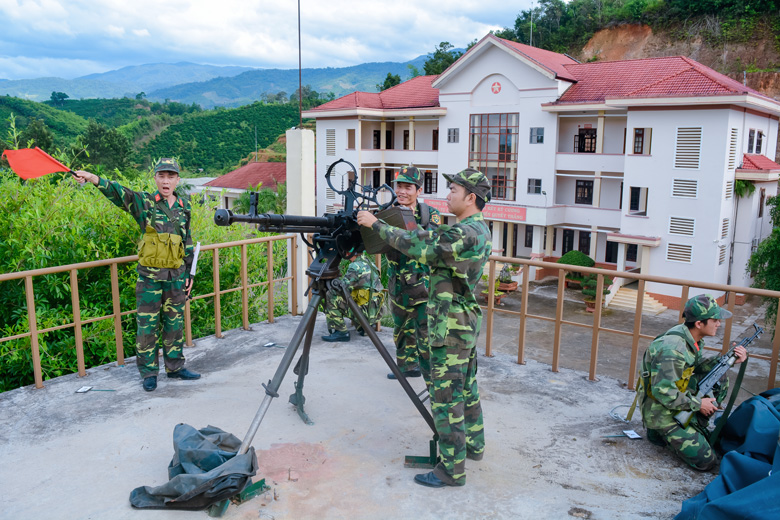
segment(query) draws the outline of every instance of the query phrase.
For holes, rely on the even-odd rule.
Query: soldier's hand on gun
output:
[[[734,353],[736,357],[735,364],[738,364],[744,362],[747,358],[747,351],[745,347],[743,346],[739,346],[734,349]]]
[[[79,183],[83,184],[86,182],[90,182],[96,186],[99,182],[99,177],[96,175],[86,171],[82,170],[78,170],[73,173],[74,177],[78,180]]]
[[[713,398],[704,397],[701,401],[700,411],[705,417],[709,417],[719,409],[717,401]]]
[[[360,226],[370,227],[378,220],[375,215],[368,211],[363,210],[358,212],[357,217],[357,221]]]

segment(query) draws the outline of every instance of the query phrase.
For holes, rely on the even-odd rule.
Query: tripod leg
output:
[[[312,326],[316,318],[317,309],[322,298],[321,294],[315,290],[301,321],[294,334],[275,373],[274,378],[267,384],[262,385],[266,391],[266,395],[262,402],[246,435],[237,454],[243,454],[247,452],[257,430],[273,398],[278,396],[278,390],[285,375],[289,368],[306,331]]]
[[[361,326],[371,340],[377,350],[387,364],[390,369],[396,376],[398,381],[422,417],[426,422],[434,434],[434,440],[438,439],[437,433],[434,421],[431,415],[407,380],[401,373],[393,358],[391,357],[386,348],[379,339],[375,331],[369,324],[364,314],[352,297],[348,288],[339,282],[339,287],[342,292],[347,303],[353,314],[358,320]],[[335,286],[338,279],[332,284]]]
[[[311,320],[307,328],[304,342],[304,346],[302,354],[297,363],[293,371],[298,375],[298,379],[294,384],[296,392],[290,395],[289,402],[295,406],[299,416],[306,424],[310,425],[314,424],[305,412],[304,409],[305,398],[302,392],[304,384],[304,379],[308,372],[309,361],[309,357],[314,327],[315,320]]]

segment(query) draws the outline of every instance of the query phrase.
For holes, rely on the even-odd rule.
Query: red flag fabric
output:
[[[1,156],[7,159],[11,168],[17,175],[23,179],[30,179],[40,177],[51,173],[60,172],[70,172],[69,168],[58,161],[39,148],[37,147],[33,149],[5,150]]]

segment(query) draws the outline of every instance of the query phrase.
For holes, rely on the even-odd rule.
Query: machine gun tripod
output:
[[[344,209],[338,213],[315,217],[268,214],[257,214],[257,193],[250,197],[250,211],[248,215],[236,215],[228,210],[217,210],[214,218],[217,225],[226,226],[238,221],[255,224],[263,231],[314,233],[312,244],[303,239],[315,251],[315,258],[305,273],[312,279],[307,292],[311,290],[311,299],[272,379],[263,386],[266,394],[243,440],[238,453],[242,454],[247,452],[273,398],[279,397],[278,391],[302,342],[303,350],[293,372],[299,377],[295,384],[295,391],[288,401],[295,406],[300,417],[308,424],[313,424],[304,410],[305,398],[303,394],[304,380],[309,368],[309,357],[318,307],[330,288],[341,293],[354,316],[433,433],[428,456],[406,456],[405,467],[432,467],[436,464],[438,436],[433,418],[417,394],[403,375],[352,296],[349,288],[344,286],[339,279],[339,264],[343,258],[350,258],[361,253],[365,249],[356,218],[357,209],[367,209],[370,202],[383,209],[391,205],[394,199],[384,205],[379,204],[377,193],[383,189],[391,190],[387,185],[377,188],[358,186],[354,174],[356,168],[350,163],[341,159],[330,166],[326,174],[326,180],[331,189],[344,197]],[[342,162],[351,167],[346,189],[336,189],[331,181],[334,168]]]

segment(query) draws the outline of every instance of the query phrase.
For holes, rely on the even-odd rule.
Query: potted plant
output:
[[[558,263],[586,267],[595,267],[595,261],[587,255],[577,250],[573,250],[564,254],[557,262]],[[566,286],[570,288],[579,288],[586,277],[578,272],[567,272],[566,279]]]
[[[586,310],[589,312],[594,312],[597,293],[597,275],[589,274],[584,279],[582,283],[582,291],[586,305]],[[603,288],[602,292],[605,297],[610,292],[609,287],[612,283],[612,279],[605,275],[603,283]],[[604,300],[602,298],[602,305]]]
[[[511,272],[508,264],[505,264],[499,272],[497,289],[504,292],[510,292],[516,290],[519,282],[513,280]]]

